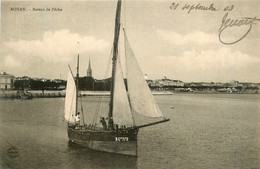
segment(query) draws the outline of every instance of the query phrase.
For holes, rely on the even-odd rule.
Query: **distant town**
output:
[[[143,76],[146,80],[148,85],[152,91],[159,91],[182,92],[207,93],[259,93],[260,83],[241,82],[234,80],[230,82],[223,83],[217,82],[184,82],[180,80],[169,79],[166,77],[159,79],[153,80],[149,79],[148,75]],[[2,70],[0,73],[0,91],[19,91],[23,90],[34,91],[62,91],[66,89],[66,80],[56,79],[34,78],[26,76],[20,77],[16,77]],[[85,77],[79,77],[79,82],[78,86],[80,91],[110,91],[111,78],[103,79],[95,79],[92,75],[92,71],[90,61],[88,67]],[[127,88],[126,78],[125,80],[126,88]]]

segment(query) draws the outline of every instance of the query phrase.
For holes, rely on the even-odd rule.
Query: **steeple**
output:
[[[89,58],[89,63],[87,71],[87,77],[92,77],[92,72],[90,59]]]

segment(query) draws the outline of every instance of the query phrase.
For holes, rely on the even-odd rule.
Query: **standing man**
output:
[[[102,117],[100,121],[102,124],[104,130],[107,130],[107,125],[104,117]]]
[[[80,112],[78,112],[75,117],[76,125],[78,126],[79,125],[80,117]]]

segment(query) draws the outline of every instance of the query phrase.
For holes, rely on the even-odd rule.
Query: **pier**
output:
[[[27,91],[29,92],[25,94],[27,95],[22,94],[18,91],[1,91],[0,94],[0,98],[3,99],[22,99],[23,96],[28,96],[30,98],[52,98],[65,97],[65,91],[43,91],[45,92],[39,91]]]
[[[28,91],[27,95],[31,97],[32,98],[54,98],[65,97],[65,90],[57,91],[45,91],[43,92],[39,90],[35,91]],[[0,91],[0,99],[21,99],[21,93],[20,95],[19,91],[9,90],[11,91]],[[107,91],[79,91],[79,96],[110,96],[110,93]],[[173,93],[169,91],[152,91],[153,95],[172,95]]]

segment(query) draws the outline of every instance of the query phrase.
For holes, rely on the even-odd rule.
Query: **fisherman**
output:
[[[110,117],[107,118],[109,119],[108,122],[109,129],[115,130],[114,127],[113,117],[108,118]]]
[[[100,121],[102,124],[104,130],[107,130],[107,125],[104,117],[102,117]]]
[[[116,123],[115,127],[116,125],[116,131],[118,134],[118,125]]]
[[[76,124],[79,125],[80,117],[80,112],[78,112],[75,117]]]

